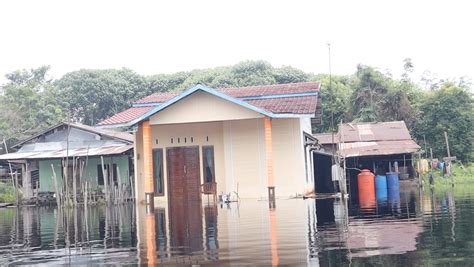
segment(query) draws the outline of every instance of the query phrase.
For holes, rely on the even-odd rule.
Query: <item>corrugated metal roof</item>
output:
[[[391,122],[363,123],[347,123],[339,127],[339,135],[341,135],[341,142],[348,142],[371,141],[377,141],[400,140],[407,140],[411,139],[408,129],[403,121],[393,121]]]
[[[422,148],[413,141],[407,128],[404,121],[393,121],[391,122],[365,123],[347,123],[340,126],[337,133],[334,138],[334,142],[341,145],[340,153],[345,157],[373,156],[378,155],[385,155],[413,153]],[[321,144],[332,144],[332,137],[330,133],[314,134]]]
[[[0,155],[0,160],[10,160],[33,159],[61,158],[72,157],[79,157],[108,155],[112,155],[121,154],[133,149],[133,145],[119,145],[115,146],[93,148],[85,148],[71,149],[67,150],[65,149],[49,151],[35,152],[19,152]]]
[[[133,135],[126,132],[115,131],[108,129],[103,129],[77,123],[72,123],[62,122],[32,136],[14,145],[13,147],[19,147],[28,142],[43,135],[48,133],[57,128],[61,126],[65,126],[69,125],[71,128],[75,128],[102,136],[106,136],[113,139],[117,139],[129,143],[133,143],[134,141]]]
[[[389,155],[402,154],[413,153],[419,150],[420,146],[416,144],[413,140],[394,140],[392,141],[381,141],[359,142],[342,143],[340,153],[345,157],[375,156],[378,155]]]

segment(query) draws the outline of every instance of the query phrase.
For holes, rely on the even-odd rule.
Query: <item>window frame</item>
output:
[[[152,154],[153,174],[153,180],[154,184],[153,185],[154,195],[157,196],[164,196],[165,194],[164,181],[165,180],[164,175],[164,166],[163,168],[164,162],[164,156],[163,149],[161,148],[156,148],[152,149]],[[156,175],[155,164],[155,154],[156,152],[160,153],[160,158],[161,162],[159,171],[161,174],[160,185],[161,183],[162,192],[158,192],[157,189],[158,188],[157,183],[158,183]]]
[[[215,163],[215,153],[214,146],[212,145],[204,145],[206,146],[202,146],[202,158],[203,178],[203,183],[205,184],[212,183],[216,183]],[[207,180],[206,163],[207,165],[206,153],[206,149],[211,149],[212,153],[212,166],[211,173],[213,174],[212,177],[212,181],[208,182]]]

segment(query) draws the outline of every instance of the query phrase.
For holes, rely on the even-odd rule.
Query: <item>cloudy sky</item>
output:
[[[382,1],[341,1],[337,0],[323,1],[265,1],[261,0],[215,1],[130,1],[80,0],[76,1],[52,0],[1,0],[0,8],[0,83],[5,82],[4,75],[13,70],[48,65],[52,67],[51,76],[58,78],[65,73],[83,68],[130,68],[141,74],[171,73],[180,71],[234,64],[242,60],[259,59],[267,60],[275,66],[290,65],[310,72],[319,73],[328,71],[328,53],[327,42],[331,43],[333,73],[346,74],[354,72],[357,64],[361,63],[391,71],[396,77],[402,71],[404,58],[411,58],[419,75],[427,69],[441,77],[474,76],[474,22],[473,7],[470,1],[414,1],[410,0]]]

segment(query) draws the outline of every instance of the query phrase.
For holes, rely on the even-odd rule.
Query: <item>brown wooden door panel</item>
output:
[[[200,188],[199,147],[176,147],[167,149],[168,183],[170,223],[170,235],[171,246],[176,248],[187,254],[195,251],[199,251],[203,250],[202,217]]]
[[[176,147],[167,149],[168,182],[169,202],[179,201],[183,202],[186,201],[201,201],[200,186],[200,170],[199,147],[195,146],[196,147]]]

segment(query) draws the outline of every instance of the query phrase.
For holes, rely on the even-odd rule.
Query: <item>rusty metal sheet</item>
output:
[[[411,138],[410,134],[404,122],[405,121],[393,121],[391,122],[367,123],[347,123],[342,125],[339,130],[339,134],[343,133],[339,141],[344,142],[353,142],[376,141],[403,140],[410,140]]]
[[[375,156],[376,155],[387,155],[398,154],[413,153],[419,150],[420,146],[416,144],[413,140],[397,140],[393,141],[388,141],[356,142],[340,144],[341,148],[340,153],[345,157]]]

